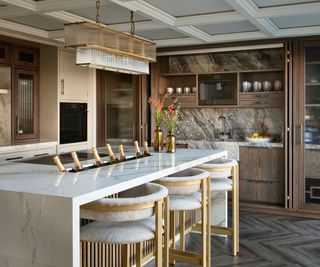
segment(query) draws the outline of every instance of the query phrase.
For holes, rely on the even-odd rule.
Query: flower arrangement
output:
[[[153,115],[155,122],[156,126],[159,127],[160,127],[164,119],[165,115],[165,113],[163,109],[164,107],[164,101],[167,95],[165,95],[162,100],[163,101],[152,99],[151,96],[148,100],[148,102],[153,108]]]
[[[178,98],[176,98],[168,107],[166,111],[165,109],[165,115],[164,119],[167,126],[169,132],[172,134],[174,133],[179,122],[180,114],[180,104],[177,104]]]

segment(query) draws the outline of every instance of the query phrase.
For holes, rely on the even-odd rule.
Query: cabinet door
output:
[[[60,51],[59,74],[60,72],[60,99],[63,101],[82,101],[86,102],[88,99],[88,87],[89,69],[86,67],[78,66],[75,64],[76,60],[76,54],[72,51]]]
[[[34,139],[38,138],[38,116],[39,118],[38,109],[38,75],[37,71],[20,69],[14,69],[14,78],[13,103],[14,103],[12,120],[13,136],[14,141],[17,141],[30,139]]]
[[[245,147],[240,147],[240,200],[278,204],[282,205],[284,202],[284,153],[283,148],[267,148]]]
[[[319,162],[320,150],[320,41],[315,42],[310,42],[300,43],[299,51],[300,55],[299,62],[299,79],[294,87],[294,114],[293,151],[293,171],[294,185],[299,184],[294,193],[294,207],[299,209],[315,211],[320,211],[320,166]]]
[[[37,68],[38,66],[38,49],[21,47],[15,47],[14,50],[14,64],[17,66],[26,67],[30,67]]]
[[[9,64],[10,62],[10,50],[9,45],[4,44],[0,44],[0,64]]]

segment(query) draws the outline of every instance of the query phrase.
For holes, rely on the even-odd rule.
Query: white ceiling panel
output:
[[[63,29],[64,27],[64,23],[47,17],[43,15],[33,14],[35,15],[30,15],[12,18],[7,19],[7,20],[25,25],[33,27],[44,30],[49,30],[47,31]]]
[[[171,39],[180,38],[184,38],[189,37],[181,33],[168,28],[166,29],[149,30],[141,31],[136,31],[136,35],[152,40]]]
[[[320,2],[317,0],[253,0],[256,5],[261,8],[268,7],[280,6],[298,4],[304,4],[309,3]]]
[[[130,22],[130,10],[127,9],[116,5],[114,4],[108,4],[106,5],[102,5],[100,9],[100,18],[102,23],[107,24],[112,24],[125,23]],[[86,8],[71,10],[69,10],[69,12],[92,20],[96,20],[96,7],[89,7],[91,8]],[[141,14],[134,13],[134,21],[143,21],[148,20],[148,19],[140,15]]]
[[[145,0],[145,1],[166,12],[174,16],[185,16],[201,14],[213,13],[230,11],[234,10],[224,1],[220,0]]]
[[[221,34],[234,33],[245,32],[256,31],[258,30],[254,25],[249,22],[245,21],[241,21],[243,22],[224,23],[214,24],[198,25],[197,28],[209,34]]]
[[[309,15],[300,15],[283,17],[273,18],[271,19],[275,24],[278,28],[282,29],[289,28],[303,27],[314,26],[320,26],[320,14],[311,14]]]

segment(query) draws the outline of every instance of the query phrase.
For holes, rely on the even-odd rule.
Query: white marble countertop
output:
[[[14,162],[0,162],[0,190],[38,194],[48,196],[71,198],[79,204],[86,203],[96,199],[122,191],[188,168],[193,167],[216,158],[227,155],[227,151],[211,149],[206,150],[200,149],[179,149],[174,153],[152,153],[152,156],[108,166],[76,173],[58,173],[56,166]],[[83,164],[92,162],[93,161],[82,162]]]

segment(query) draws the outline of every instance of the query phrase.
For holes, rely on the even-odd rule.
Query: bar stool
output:
[[[80,234],[81,242],[94,242],[106,244],[112,244],[121,245],[122,253],[122,266],[130,266],[130,244],[136,244],[136,266],[141,267],[144,262],[142,249],[142,242],[155,239],[155,249],[156,267],[162,267],[163,259],[163,231],[162,214],[164,206],[168,206],[167,195],[168,197],[168,190],[159,184],[149,183],[120,193],[118,198],[105,198],[83,205],[80,210],[81,218],[97,220],[81,227]],[[168,266],[168,251],[165,251],[164,266]]]
[[[236,160],[225,158],[219,158],[198,166],[196,167],[205,170],[210,173],[211,181],[211,186],[210,184],[211,191],[232,191],[232,227],[211,226],[211,234],[219,234],[228,235],[233,237],[233,255],[236,256],[239,251],[239,186],[238,163]],[[200,227],[195,225],[194,230]]]
[[[192,168],[174,174],[156,181],[158,183],[164,186],[166,186],[169,192],[169,198],[170,202],[169,206],[170,214],[170,240],[165,241],[165,246],[170,244],[169,256],[170,262],[174,264],[175,261],[201,265],[206,267],[210,267],[211,256],[210,255],[210,238],[211,240],[210,229],[210,180],[209,173],[203,170]],[[191,210],[196,210],[201,208],[201,217],[202,249],[201,254],[192,252],[185,251],[185,212]],[[180,236],[180,245],[179,249],[176,249],[175,244],[175,212],[179,212]]]

